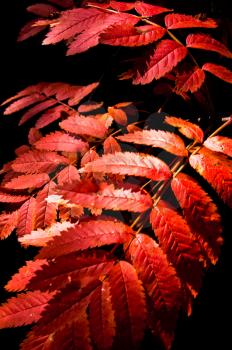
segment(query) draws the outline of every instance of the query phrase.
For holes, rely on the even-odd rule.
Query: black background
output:
[[[28,0],[9,0],[1,3],[0,40],[1,51],[0,56],[0,102],[27,86],[42,81],[63,81],[82,85],[98,80],[104,74],[102,81],[103,86],[99,89],[94,98],[112,103],[122,100],[146,100],[148,88],[131,87],[128,82],[116,82],[118,55],[118,49],[105,48],[95,49],[88,53],[72,57],[65,57],[63,44],[52,47],[41,47],[40,38],[32,39],[24,43],[16,44],[16,38],[19,30],[29,16],[25,14],[25,7],[33,2]],[[173,350],[206,350],[231,349],[231,280],[230,259],[231,252],[230,223],[229,212],[224,205],[218,204],[225,224],[224,236],[225,242],[220,260],[216,267],[212,267],[205,276],[203,285],[200,295],[194,303],[192,316],[188,320],[184,318],[179,322],[176,339]],[[0,298],[3,302],[7,296],[2,287],[13,273],[22,265],[25,258],[29,261],[32,251],[26,252],[20,248],[13,236],[5,241],[0,242]],[[14,148],[26,142],[27,127],[17,128],[17,116],[13,115],[5,117],[0,110],[0,164],[12,159]],[[185,9],[194,12],[210,11],[215,16],[221,16],[228,21],[228,1],[190,1],[175,1],[181,10]],[[227,84],[221,83],[212,79],[213,95],[217,114],[225,115],[229,112],[231,91]],[[25,336],[26,327],[19,330],[6,330],[0,331],[0,339],[1,349],[14,350],[18,349],[19,341]],[[173,1],[166,1],[164,5],[168,6],[173,6]],[[153,344],[148,344],[145,349],[155,349]]]

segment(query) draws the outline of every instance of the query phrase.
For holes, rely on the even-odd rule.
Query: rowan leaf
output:
[[[176,93],[181,95],[184,93],[189,92],[193,93],[199,90],[203,84],[205,80],[205,74],[203,70],[197,67],[194,68],[190,67],[190,68],[185,70],[178,74],[176,82],[175,91]]]
[[[116,152],[121,152],[121,147],[114,137],[110,135],[108,138],[106,138],[103,144],[104,152],[104,154],[114,154]]]
[[[4,187],[8,189],[15,189],[13,190],[20,189],[26,189],[39,188],[46,184],[49,180],[50,180],[48,175],[45,173],[41,173],[39,174],[21,175],[16,178],[14,178],[10,181],[5,184]]]
[[[225,67],[217,64],[211,63],[207,63],[202,66],[202,69],[208,72],[209,72],[217,77],[222,80],[231,84],[232,84],[232,71],[231,71]]]
[[[13,232],[17,225],[18,221],[18,211],[14,211],[14,212],[6,214],[4,213],[0,215],[0,239],[4,239],[6,238]]]
[[[80,176],[78,171],[76,167],[72,165],[68,165],[58,173],[57,177],[57,181],[59,185],[70,184],[75,181],[80,181]]]
[[[66,185],[63,187],[59,188],[59,194],[61,194],[63,198],[83,207],[88,208],[92,210],[99,209],[104,209],[117,211],[120,210],[126,210],[132,212],[142,212],[148,210],[152,205],[152,201],[150,196],[144,192],[140,191],[131,191],[130,189],[118,188],[112,184],[102,183],[98,186],[91,183],[90,189],[89,186],[85,186],[87,182],[77,182],[76,184]]]
[[[54,297],[54,293],[43,292],[37,291],[29,292],[21,294],[16,297],[11,298],[4,304],[0,308],[0,328],[14,327],[31,324],[39,320],[43,311],[47,305],[49,301]]]
[[[204,142],[204,146],[209,149],[216,152],[224,153],[224,154],[229,156],[232,157],[232,141],[229,137],[219,136],[213,136],[215,137],[210,137]]]
[[[24,25],[21,29],[18,36],[17,41],[20,42],[32,37],[38,34],[43,31],[43,30],[47,28],[47,25],[41,25],[37,26],[37,24],[38,20],[34,20],[34,19]]]
[[[137,131],[117,137],[120,141],[131,142],[137,144],[147,145],[149,146],[161,148],[168,152],[169,152],[178,156],[187,156],[187,151],[184,143],[182,139],[178,136],[173,133],[160,130],[150,129],[152,130],[147,130]]]
[[[90,301],[89,308],[89,313],[90,331],[91,337],[93,341],[96,345],[97,349],[108,350],[111,348],[115,334],[115,329],[116,327],[114,315],[114,311],[112,306],[110,290],[109,286],[109,282],[105,280],[93,293]]]
[[[110,0],[110,7],[114,9],[115,10],[122,12],[132,10],[134,7],[134,3],[123,2],[117,1],[112,0],[111,2]]]
[[[42,135],[40,131],[36,128],[31,128],[28,135],[28,141],[30,145],[32,145],[42,137]],[[30,149],[29,147],[28,151]],[[23,153],[25,153],[24,151]]]
[[[107,131],[107,129],[102,121],[91,117],[85,117],[77,115],[75,116],[71,116],[65,120],[59,123],[60,127],[66,131],[79,135],[87,135],[92,136],[98,138],[102,138],[106,135]]]
[[[57,205],[53,203],[50,203],[46,200],[48,196],[53,194],[55,193],[56,185],[53,181],[51,181],[40,191],[39,191],[36,197],[36,220],[35,227],[38,228],[43,228],[47,226],[49,226],[54,223],[56,219]]]
[[[195,124],[180,118],[172,117],[173,116],[169,117],[165,117],[165,123],[166,123],[174,127],[177,127],[180,133],[181,133],[185,136],[190,139],[192,139],[200,143],[204,142],[203,141],[204,135],[202,130],[199,126]]]
[[[36,201],[34,197],[32,197],[29,199],[19,208],[18,213],[17,233],[18,236],[23,236],[31,233],[35,226],[36,208]]]
[[[21,173],[31,174],[48,172],[52,172],[58,165],[63,164],[68,164],[68,159],[62,156],[61,156],[54,152],[34,150],[31,150],[25,153],[24,153],[18,157],[13,161],[11,166],[14,171]]]
[[[37,141],[34,145],[37,149],[41,150],[54,151],[76,152],[85,152],[88,148],[88,144],[85,142],[72,136],[65,133],[64,132],[56,131],[44,137]]]
[[[69,110],[68,107],[62,105],[58,105],[58,106],[49,109],[42,114],[37,120],[35,124],[35,127],[38,129],[44,128],[44,127],[61,118],[62,116],[62,114],[67,114]]]
[[[121,125],[126,125],[128,121],[126,113],[122,110],[123,109],[113,107],[109,107],[108,110],[108,112],[117,123]]]
[[[158,237],[160,246],[167,255],[168,259],[176,269],[178,274],[182,281],[193,288],[195,292],[199,291],[201,285],[202,271],[202,264],[200,263],[201,257],[201,250],[190,230],[185,220],[173,209],[164,201],[160,201],[153,209],[151,213],[150,220],[156,236]]]
[[[23,97],[18,100],[14,102],[8,107],[5,109],[4,114],[5,115],[9,115],[19,111],[31,105],[45,100],[45,96],[44,96],[37,92],[33,93],[28,96]]]
[[[172,175],[168,167],[164,162],[157,158],[153,156],[147,154],[127,152],[117,152],[112,155],[110,154],[104,155],[100,158],[91,162],[87,163],[80,171],[84,173],[99,172],[114,174],[127,175],[141,176],[149,178],[155,180],[163,180],[168,178]]]
[[[19,122],[19,125],[21,125],[28,121],[29,120],[36,115],[53,106],[56,104],[57,104],[57,100],[53,99],[49,99],[38,103],[27,111],[21,118]]]
[[[42,259],[40,260],[38,259],[34,261],[27,261],[25,266],[21,267],[17,273],[13,275],[10,281],[6,284],[5,289],[10,292],[23,291],[27,286],[32,278],[35,277],[38,271],[41,270],[44,265],[48,265],[46,259]]]
[[[90,248],[103,246],[115,243],[123,243],[129,239],[134,235],[133,231],[130,227],[115,219],[113,221],[106,218],[102,219],[96,216],[96,219],[80,222],[76,224],[75,223],[75,227],[69,229],[65,232],[59,236],[55,237],[49,244],[42,249],[37,257],[40,258],[50,258],[55,257]]]
[[[49,16],[56,12],[57,12],[57,8],[49,4],[45,4],[39,3],[27,7],[27,11],[36,15],[40,17],[51,17]]]
[[[135,4],[135,9],[141,16],[146,17],[150,17],[158,15],[162,13],[173,11],[172,9],[165,8],[160,6],[148,4],[140,1],[136,1]]]
[[[96,251],[86,251],[78,254],[70,254],[53,259],[41,267],[30,279],[28,285],[27,283],[28,288],[43,290],[49,290],[51,291],[63,288],[72,281],[79,284],[81,288],[87,285],[92,281],[96,280],[107,274],[112,268],[115,262],[115,258],[103,251],[98,250]]]
[[[190,228],[192,233],[201,245],[205,255],[215,264],[217,262],[220,252],[221,245],[223,241],[221,234],[222,230],[220,217],[218,213],[216,205],[215,205],[207,194],[195,180],[189,176],[183,173],[179,173],[172,181],[171,186],[174,193],[183,211],[186,220]]]
[[[224,156],[219,153],[213,152],[206,148],[202,148],[197,154],[192,154],[189,159],[190,165],[202,176],[208,181],[218,194],[223,201],[230,207],[232,207],[232,177],[231,162]]]
[[[0,202],[7,203],[20,203],[25,201],[30,197],[27,195],[17,195],[6,193],[2,191],[0,191]]]
[[[58,331],[62,331],[65,325],[67,325],[71,322],[80,321],[90,301],[92,294],[101,283],[99,280],[94,280],[96,281],[91,282],[86,286],[82,288],[79,288],[78,283],[72,282],[65,287],[60,290],[51,301],[42,316],[36,327],[34,327],[34,336],[43,335],[55,333]]]
[[[92,346],[90,342],[90,337],[89,324],[86,312],[81,312],[78,319],[73,322],[68,323],[64,326],[60,332],[56,332],[50,348],[52,350],[56,350],[58,345],[62,350],[74,349],[93,350]]]
[[[209,35],[201,33],[197,33],[199,34],[189,34],[186,39],[186,41],[187,47],[192,48],[199,49],[216,52],[228,58],[232,58],[232,54],[226,46]]]
[[[84,113],[88,113],[99,109],[103,106],[103,102],[89,102],[82,104],[78,107],[78,111],[80,114]]]
[[[145,25],[136,27],[131,24],[119,24],[121,25],[116,25],[109,27],[106,31],[101,34],[100,39],[100,43],[115,46],[122,46],[131,47],[147,45],[156,41],[163,37],[167,31],[161,27],[156,27],[152,25]]]
[[[202,20],[196,17],[189,15],[174,13],[173,14],[169,14],[165,16],[165,23],[166,27],[170,30],[174,29],[191,28],[215,28],[217,27],[217,23],[213,19],[209,18]]]
[[[187,53],[187,48],[173,40],[165,39],[160,42],[157,46],[153,53],[148,60],[144,69],[143,72],[137,71],[134,79],[132,84],[147,84],[151,82],[155,79],[157,80],[164,76],[171,71],[181,61],[186,57]]]
[[[117,347],[130,348],[137,345],[143,338],[145,326],[145,321],[147,313],[145,299],[144,290],[134,267],[126,261],[121,261],[115,265],[111,271],[108,278],[112,300],[113,308],[115,312],[116,330],[116,336],[115,343]]]
[[[56,236],[60,235],[60,232],[63,232],[74,225],[68,221],[67,221],[60,222],[56,222],[52,224],[51,225],[51,226],[44,229],[38,228],[37,230],[33,230],[29,233],[21,237],[19,237],[19,241],[22,245],[26,247],[31,246],[39,247],[46,246],[49,241],[50,241]]]
[[[66,55],[72,55],[78,53],[83,52],[87,50],[91,47],[96,46],[99,42],[100,37],[101,33],[105,30],[110,26],[114,24],[126,21],[136,24],[139,20],[135,17],[129,14],[117,13],[108,13],[95,8],[80,8],[71,10],[62,13],[58,21],[54,25],[51,29],[46,38],[43,42],[45,44],[54,44],[60,41],[69,39],[73,38]]]
[[[143,283],[144,287],[152,301],[153,308],[158,318],[166,323],[176,324],[175,323],[181,303],[181,286],[179,278],[177,277],[175,269],[170,265],[165,254],[154,240],[148,236],[143,234],[138,234],[131,243],[128,249],[128,254],[137,272],[139,277]]]

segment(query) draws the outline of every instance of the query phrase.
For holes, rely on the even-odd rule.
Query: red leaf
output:
[[[214,75],[220,79],[232,84],[232,71],[223,66],[212,63],[207,63],[203,65],[202,69],[209,72]]]
[[[182,139],[178,136],[173,133],[167,132],[160,130],[156,130],[150,129],[152,130],[147,130],[137,131],[117,137],[120,141],[131,142],[137,144],[147,145],[164,149],[165,151],[169,152],[178,156],[187,156],[188,152],[187,151],[184,143]]]
[[[81,167],[83,167],[88,163],[93,161],[99,159],[99,155],[98,154],[94,149],[90,149],[90,150],[86,152],[84,156],[82,157],[81,162]]]
[[[4,115],[8,115],[19,111],[37,102],[44,101],[46,97],[38,93],[34,93],[30,95],[23,97],[20,99],[14,102],[8,107],[6,109],[4,112]]]
[[[197,152],[199,153],[190,156],[189,161],[191,166],[202,176],[207,180],[219,195],[226,204],[232,209],[232,177],[231,162],[224,156],[206,149],[207,148],[203,148]]]
[[[187,48],[188,47],[193,48],[206,50],[209,51],[213,51],[218,53],[228,58],[232,58],[232,54],[227,47],[220,42],[216,40],[210,36],[202,33],[198,34],[190,34],[186,39]]]
[[[88,113],[99,109],[103,106],[103,102],[89,102],[81,104],[78,108],[78,112],[81,113]]]
[[[50,44],[54,44],[60,41],[69,39],[69,38],[78,34],[82,32],[84,28],[90,28],[95,21],[105,20],[105,13],[97,9],[91,8],[93,9],[89,9],[77,8],[79,9],[74,9],[63,12],[59,18],[59,20],[51,29],[43,43],[44,45]]]
[[[57,181],[59,185],[70,184],[75,181],[79,181],[80,180],[80,176],[78,171],[76,167],[72,165],[69,165],[59,172],[57,176]]]
[[[115,265],[111,271],[108,278],[109,281],[113,307],[115,311],[116,331],[116,348],[130,349],[137,345],[143,339],[145,326],[145,322],[147,314],[144,291],[141,283],[133,266],[125,261],[121,261]]]
[[[0,239],[4,239],[8,237],[13,231],[16,227],[18,222],[18,211],[14,211],[14,212],[7,214],[4,213],[0,215]]]
[[[98,250],[96,251],[87,251],[77,254],[71,254],[59,257],[43,265],[30,279],[28,285],[27,283],[28,288],[43,290],[50,290],[50,291],[64,288],[70,281],[74,281],[79,284],[81,289],[92,281],[100,278],[109,272],[115,263],[115,258],[103,251]],[[40,259],[35,261],[41,261]]]
[[[101,34],[111,26],[115,24],[125,23],[135,24],[139,21],[139,19],[129,14],[118,13],[114,14],[105,13],[101,11],[99,12],[105,16],[100,18],[88,28],[88,27],[78,36],[71,43],[67,52],[67,55],[72,55],[86,51],[90,48],[96,46],[100,42],[100,38]]]
[[[158,6],[145,3],[140,1],[136,1],[135,4],[135,9],[141,16],[146,17],[150,17],[158,15],[162,13],[167,12],[173,11],[174,10]]]
[[[28,110],[21,118],[19,122],[19,125],[21,125],[23,124],[29,120],[36,115],[50,107],[58,103],[57,102],[55,99],[47,99],[49,100],[42,101],[42,102],[37,104]]]
[[[14,327],[18,326],[27,325],[37,321],[40,319],[41,314],[47,305],[49,301],[54,297],[54,293],[43,292],[37,291],[32,292],[28,292],[25,294],[21,294],[8,300],[8,302],[4,304],[0,307],[0,328]]]
[[[18,156],[29,151],[30,149],[30,147],[26,145],[23,145],[15,149],[15,154]],[[13,178],[15,175],[15,172],[12,171],[14,174],[10,174],[13,175],[11,178]],[[7,173],[9,174],[11,173]]]
[[[120,12],[128,11],[133,9],[134,7],[134,3],[121,2],[112,0],[111,2],[110,0],[110,7]]]
[[[31,197],[30,199],[23,204],[20,208],[18,212],[19,218],[17,226],[17,236],[21,236],[32,233],[31,232],[35,226],[36,206],[36,201],[34,197]]]
[[[0,191],[0,202],[7,203],[18,203],[26,201],[29,197],[28,195],[14,195]]]
[[[185,93],[189,91],[193,93],[200,89],[203,84],[205,80],[205,74],[203,70],[197,67],[192,68],[191,66],[190,68],[184,71],[177,75],[177,77],[175,91],[178,95],[179,94]]]
[[[27,7],[27,11],[36,15],[40,17],[50,17],[52,14],[57,12],[57,8],[53,6],[52,5],[39,3],[40,4],[35,4]]]
[[[5,287],[6,290],[10,292],[22,291],[26,288],[29,282],[32,278],[36,276],[38,271],[41,270],[44,265],[47,265],[47,261],[45,259],[41,260],[38,259],[34,261],[27,261],[25,266],[21,267],[18,272],[18,273],[14,274],[10,281],[9,281]]]
[[[39,174],[21,175],[16,178],[14,178],[9,182],[7,182],[4,186],[5,188],[10,189],[25,189],[40,188],[50,180],[48,175],[45,173],[41,173]]]
[[[173,13],[174,14],[170,14],[166,15],[165,19],[165,23],[166,27],[170,30],[171,29],[192,28],[216,28],[217,24],[213,19],[209,18],[202,20],[199,19],[190,15],[188,15]]]
[[[23,236],[18,239],[21,244],[26,247],[31,246],[39,247],[46,246],[48,242],[52,240],[53,238],[54,237],[60,235],[60,232],[62,232],[66,230],[74,225],[68,221],[63,221],[62,223],[58,222],[56,222],[49,227],[44,230],[43,230],[39,228],[36,230],[31,231],[30,233]]]
[[[113,337],[115,336],[115,330],[116,324],[115,326],[114,312],[112,306],[109,284],[107,281],[103,281],[102,285],[98,287],[92,295],[89,306],[90,333],[94,343],[97,347],[97,349],[107,350],[111,349],[113,341]]]
[[[3,102],[2,105],[2,106],[7,104],[10,103],[15,100],[26,96],[31,95],[35,93],[41,93],[41,92],[46,84],[47,83],[38,83],[38,84],[30,86],[22,90],[12,97],[11,97]]]
[[[103,183],[98,186],[93,186],[84,191],[83,187],[83,181],[75,184],[67,186],[66,185],[58,191],[65,199],[83,207],[88,208],[92,210],[98,209],[117,210],[126,210],[132,212],[142,212],[148,210],[152,205],[152,201],[149,195],[144,193],[141,191],[134,192],[129,189],[115,188],[113,184],[109,185],[107,183]]]
[[[78,284],[72,283],[68,285],[57,294],[50,302],[38,324],[32,331],[29,335],[28,340],[32,341],[36,338],[45,335],[51,335],[56,336],[60,334],[62,339],[64,327],[68,326],[77,321],[82,327],[77,328],[78,335],[81,339],[81,333],[83,332],[83,328],[86,324],[83,321],[83,316],[86,312],[86,309],[89,303],[91,296],[93,292],[101,283],[100,281],[96,281],[83,288],[79,288]],[[54,350],[58,348],[65,349],[70,349],[69,346],[67,348],[59,346],[62,344],[53,343],[52,349]],[[83,346],[79,349],[87,349],[88,339],[83,340]],[[69,340],[72,342],[77,338],[72,336]],[[76,350],[76,347],[70,347]],[[27,347],[30,349],[32,347]]]
[[[156,27],[152,25],[147,25],[136,27],[130,24],[123,24],[117,25],[112,26],[105,31],[100,37],[100,43],[116,46],[122,46],[131,47],[147,45],[156,41],[163,37],[166,32],[165,28],[160,27]]]
[[[60,127],[66,131],[79,135],[88,135],[99,138],[103,138],[107,132],[107,129],[102,121],[95,119],[91,117],[85,117],[77,115],[76,116],[72,116],[65,120],[59,123]]]
[[[47,26],[48,25],[40,25],[36,26],[38,20],[31,20],[22,27],[20,31],[19,35],[17,39],[18,42],[24,41],[25,40],[36,35],[44,30]]]
[[[201,253],[200,247],[196,242],[186,222],[174,209],[170,208],[166,202],[160,201],[153,209],[150,217],[151,223],[157,237],[158,237],[161,248],[166,253],[169,260],[176,269],[178,274],[183,282],[190,285],[195,291],[199,291],[201,285],[202,269],[202,264],[200,263]]]
[[[138,234],[129,246],[128,253],[137,272],[139,277],[142,281],[146,291],[151,299],[154,310],[158,318],[166,323],[175,324],[181,302],[181,285],[174,268],[169,263],[166,256],[154,240],[148,236],[143,234]]]
[[[50,258],[63,255],[82,250],[95,247],[117,243],[123,243],[132,237],[133,233],[132,229],[128,226],[120,222],[115,219],[114,221],[110,220],[104,219],[98,217],[94,220],[90,220],[85,222],[76,223],[75,227],[71,228],[66,232],[60,236],[55,237],[50,243],[39,252],[38,258],[42,258],[46,257]]]
[[[180,118],[172,117],[165,117],[165,123],[166,123],[173,126],[178,128],[180,133],[181,133],[185,136],[190,139],[196,140],[197,142],[202,143],[203,141],[204,135],[202,130],[199,126],[188,121],[184,120]]]
[[[69,110],[68,107],[62,105],[60,106],[61,105],[57,106],[48,110],[39,117],[35,125],[36,129],[40,129],[50,124],[54,121],[61,118],[63,112],[64,113],[68,113]]]
[[[213,136],[215,137],[210,137],[204,142],[204,146],[213,151],[223,153],[231,157],[232,157],[232,139],[228,137],[218,136]]]
[[[87,151],[88,147],[88,144],[79,139],[77,139],[63,132],[57,131],[55,132],[50,134],[44,137],[37,141],[34,145],[37,149],[41,150],[54,151],[76,152],[83,152]]]
[[[31,128],[28,135],[28,142],[32,145],[42,137],[42,135],[40,131],[36,128]]]
[[[70,38],[74,38],[69,47],[67,54],[71,55],[88,50],[89,48],[94,46],[98,44],[101,33],[110,26],[116,23],[119,23],[127,20],[133,23],[137,23],[140,20],[129,14],[118,13],[112,14],[93,8],[83,9],[85,8],[79,8],[64,12],[56,23],[51,29],[43,43],[46,44],[53,44],[58,42],[62,40],[66,40]]]
[[[207,194],[193,178],[180,172],[172,181],[171,185],[174,193],[182,209],[187,222],[192,232],[201,245],[206,254],[211,260],[211,262],[215,264],[217,262],[222,242],[221,233],[221,221],[216,206]]]
[[[165,163],[159,159],[153,156],[147,154],[143,154],[130,152],[117,152],[112,155],[110,154],[104,155],[100,158],[92,162],[86,164],[84,168],[81,168],[82,172],[100,172],[113,174],[128,175],[141,176],[149,178],[155,180],[163,180],[169,178],[171,174],[169,167]]]
[[[108,110],[108,112],[117,123],[121,125],[126,125],[127,123],[128,122],[126,113],[121,109],[113,107],[109,107]]]
[[[137,70],[136,75],[133,81],[134,84],[147,84],[151,82],[151,81],[155,79],[157,80],[164,76],[169,72],[181,61],[186,57],[188,51],[184,46],[180,44],[173,40],[166,39],[160,42],[154,52],[150,57],[143,72],[141,73]]]
[[[67,158],[64,157],[59,155],[54,152],[51,152],[34,150],[23,154],[16,158],[12,163],[12,169],[17,172],[30,174],[37,173],[50,172],[54,170],[60,164],[67,164],[68,162]]]
[[[45,335],[41,336],[37,335],[35,338],[32,330],[30,333],[29,331],[27,338],[23,340],[23,341],[21,344],[21,350],[38,350],[42,349],[44,350],[49,348],[51,350],[51,347],[53,343],[53,339],[51,338],[49,334],[44,336]]]
[[[104,154],[114,154],[116,152],[121,152],[121,148],[119,144],[114,137],[110,136],[104,141],[103,147],[104,149]]]
[[[37,206],[36,217],[36,228],[43,228],[47,226],[49,226],[55,222],[56,218],[57,205],[53,203],[50,203],[46,200],[48,196],[53,194],[55,193],[56,185],[53,181],[51,181],[40,191],[39,191],[36,197]]]
[[[52,350],[56,350],[58,345],[62,350],[74,349],[91,350],[93,349],[90,340],[89,321],[86,312],[82,312],[78,315],[78,319],[73,322],[66,323],[65,327],[62,327],[62,331],[55,332],[54,338],[49,349]]]
[[[99,86],[99,83],[97,82],[90,84],[86,86],[81,86],[75,89],[75,93],[74,94],[68,101],[68,105],[71,106],[77,105],[81,100],[87,96]]]

